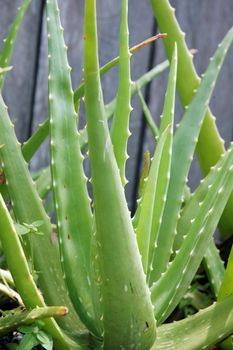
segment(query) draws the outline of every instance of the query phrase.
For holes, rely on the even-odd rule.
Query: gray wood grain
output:
[[[36,62],[36,52],[39,23],[39,18],[41,2],[33,1],[27,13],[26,14],[19,32],[11,63],[14,68],[8,75],[5,84],[3,96],[8,106],[10,115],[15,125],[17,135],[20,141],[24,141],[28,136],[29,126],[31,115],[31,106],[33,90],[35,66]],[[0,29],[0,44],[6,36],[19,6],[23,2],[20,0],[13,1],[9,0],[0,0]]]
[[[233,2],[230,0],[214,0],[196,0],[189,2],[182,0],[172,0],[171,3],[176,9],[176,14],[181,27],[186,32],[186,38],[189,48],[196,48],[198,51],[195,55],[194,63],[199,74],[201,74],[206,70],[209,59],[216,49],[218,44],[233,24]],[[210,104],[212,111],[216,117],[216,121],[220,134],[226,141],[227,146],[232,139],[233,119],[233,101],[232,97],[233,81],[233,48],[231,48],[219,78]],[[163,74],[152,86],[151,93],[151,102],[150,106],[157,123],[159,123],[159,117],[162,111],[163,103],[163,98],[167,79],[167,75]],[[197,161],[195,160],[190,173],[190,183],[192,188],[195,188],[198,184],[201,176]],[[162,43],[158,43],[156,49],[157,51],[155,64],[161,61],[165,56]],[[150,132],[148,131],[145,148],[153,149],[154,143]],[[182,109],[177,101],[176,114],[176,121],[178,122],[182,115]]]

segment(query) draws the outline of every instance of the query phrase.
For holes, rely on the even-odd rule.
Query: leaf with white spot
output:
[[[67,57],[67,49],[65,44],[56,0],[48,0],[46,9],[47,15],[48,42],[49,62],[49,75],[48,79],[49,91],[50,146],[51,165],[54,199],[59,237],[60,249],[66,282],[68,286],[70,296],[79,316],[89,329],[96,334],[100,335],[100,333],[94,312],[92,297],[92,291],[88,282],[87,275],[92,280],[90,255],[91,243],[90,244],[93,221],[87,189],[86,180],[83,169],[83,158],[80,148],[79,135],[77,131],[77,117],[73,102],[73,94],[71,82],[70,69]]]
[[[158,328],[157,338],[151,350],[193,350],[210,348],[217,343],[222,341],[233,332],[233,316],[232,312],[233,306],[233,296],[231,296],[222,301],[216,303],[192,316],[180,321],[163,325]]]
[[[142,258],[142,262],[145,273],[147,272],[148,268],[149,255],[151,248],[153,253],[154,247],[155,237],[152,237],[152,225],[155,215],[159,214],[153,209],[156,207],[155,200],[159,201],[158,195],[159,189],[159,181],[161,177],[159,178],[159,171],[161,176],[161,167],[164,171],[163,166],[169,164],[169,158],[168,156],[171,145],[172,136],[171,129],[172,126],[170,124],[165,130],[161,136],[155,151],[148,178],[146,182],[144,192],[137,211],[139,211],[139,220],[135,229],[137,238],[138,245]]]
[[[188,286],[192,280],[205,253],[206,247],[214,232],[228,199],[233,187],[233,179],[232,175],[233,165],[233,149],[230,149],[221,161],[222,167],[217,164],[210,175],[213,179],[210,188],[202,202],[199,203],[199,210],[197,211],[195,219],[190,226],[182,245],[174,260],[169,265],[168,269],[152,287],[152,300],[155,306],[155,314],[156,318],[159,322],[163,322],[167,318],[177,305],[186,291]]]
[[[156,328],[150,296],[140,257],[136,239],[132,224],[118,167],[111,142],[102,92],[99,73],[98,47],[96,21],[96,2],[92,0],[85,0],[85,7],[84,76],[85,86],[85,102],[91,169],[95,219],[96,223],[96,237],[98,250],[96,258],[99,259],[100,272],[99,279],[103,309],[104,339],[104,347],[111,349],[113,345],[115,349],[130,348],[132,343],[141,344],[141,348],[150,348],[154,341],[156,333]],[[127,1],[122,1],[122,11],[126,11]],[[148,323],[148,326],[145,333],[145,328]]]
[[[163,216],[162,224],[159,232],[158,241],[158,246],[162,247],[158,259],[156,266],[156,279],[166,270],[170,257],[173,245],[179,213],[181,208],[182,200],[188,174],[197,142],[204,116],[220,70],[225,58],[226,54],[232,43],[233,39],[233,27],[227,34],[218,48],[213,58],[210,63],[204,76],[191,103],[186,111],[180,124],[175,133],[172,152],[171,175],[171,179],[169,183],[167,198]]]

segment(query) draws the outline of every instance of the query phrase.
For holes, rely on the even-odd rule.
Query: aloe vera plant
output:
[[[108,70],[99,68],[96,10],[96,0],[85,0],[84,49],[84,79],[74,94],[72,87],[69,67],[57,0],[46,0],[46,13],[48,40],[48,61],[49,65],[48,86],[49,119],[23,147],[19,145],[3,99],[0,96],[0,152],[1,168],[0,219],[0,237],[13,282],[7,273],[2,273],[11,283],[11,288],[16,288],[28,312],[1,321],[5,330],[17,327],[21,323],[31,322],[34,317],[55,317],[68,309],[70,313],[62,319],[46,318],[42,327],[54,338],[54,348],[59,350],[78,349],[183,349],[197,350],[207,348],[223,340],[233,333],[233,298],[231,294],[232,284],[228,268],[225,273],[212,236],[233,190],[233,149],[232,145],[220,158],[192,195],[187,195],[187,178],[210,99],[220,70],[233,39],[233,28],[228,32],[210,62],[205,74],[189,104],[178,128],[174,130],[174,109],[177,80],[182,80],[178,67],[182,56],[178,43],[173,41],[169,76],[163,112],[159,128],[155,126],[149,110],[139,89],[168,65],[155,68],[135,84],[131,83],[128,26],[128,0],[121,0],[120,45],[120,58],[109,63],[108,68],[119,61],[119,86],[116,99],[108,106],[104,105],[100,76]],[[147,153],[141,179],[136,212],[132,219],[125,197],[127,150],[131,104],[131,95],[138,91],[140,95],[144,111],[155,136],[156,146],[150,165]],[[163,325],[182,299],[193,279],[203,259],[210,282],[218,301],[190,318]],[[35,184],[29,171],[27,163],[50,131],[50,167],[40,174]],[[53,193],[53,204],[56,215],[56,222],[53,226],[42,201],[51,189]],[[86,119],[86,131],[78,131],[79,99],[84,96]],[[83,149],[85,145],[88,149],[92,178],[87,179],[83,167]],[[8,66],[11,51],[6,44],[1,57],[6,57]],[[88,179],[91,184],[93,194],[90,200],[87,186]],[[112,114],[113,120],[111,129],[107,121]],[[3,65],[3,74],[7,73]]]

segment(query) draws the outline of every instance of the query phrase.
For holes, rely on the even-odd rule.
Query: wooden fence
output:
[[[12,62],[14,69],[8,75],[4,90],[4,97],[9,107],[10,115],[16,126],[16,132],[21,142],[27,139],[36,128],[47,116],[47,49],[44,0],[33,0],[21,28],[14,53]],[[197,70],[200,74],[206,69],[209,58],[226,32],[233,24],[233,0],[172,0],[172,5],[176,7],[177,16],[182,28],[187,34],[187,41],[190,48],[199,50],[195,55],[195,63]],[[83,47],[83,20],[84,0],[59,0],[61,10],[62,22],[65,29],[65,39],[69,49],[68,53],[70,63],[73,68],[72,77],[75,88],[82,77]],[[127,196],[131,206],[134,201],[136,185],[140,170],[143,152],[147,149],[153,150],[154,146],[153,138],[144,121],[138,98],[134,98],[132,102],[134,109],[132,115],[130,129],[133,134],[129,142],[129,150],[130,158],[127,165],[127,176],[130,182],[127,188]],[[232,140],[233,120],[233,50],[231,49],[221,74],[211,102],[211,108],[217,118],[217,124],[220,132],[227,143]],[[105,63],[118,54],[120,0],[97,0],[98,14],[99,43],[100,63]],[[151,9],[149,0],[129,0],[129,11],[130,43],[133,45],[156,33],[157,29]],[[165,56],[161,42],[143,49],[132,58],[132,78],[136,79],[150,68],[163,60]],[[165,73],[145,89],[144,93],[156,121],[158,121],[161,113],[167,74]],[[0,0],[0,42],[6,35],[21,0]],[[117,79],[117,69],[113,69],[110,73],[103,78],[103,86],[106,102],[110,101],[116,93]],[[48,145],[45,144],[32,161],[32,169],[36,169],[48,163]],[[192,167],[191,176],[191,186],[194,187],[198,184],[199,174],[197,163]],[[183,113],[177,102],[176,118],[177,122]]]

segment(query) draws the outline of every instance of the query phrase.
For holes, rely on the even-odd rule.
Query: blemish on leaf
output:
[[[145,324],[144,333],[148,331],[149,329],[149,324],[146,320]]]
[[[50,238],[53,245],[56,245],[58,241],[58,237],[56,232],[54,230],[51,234],[51,237]]]

